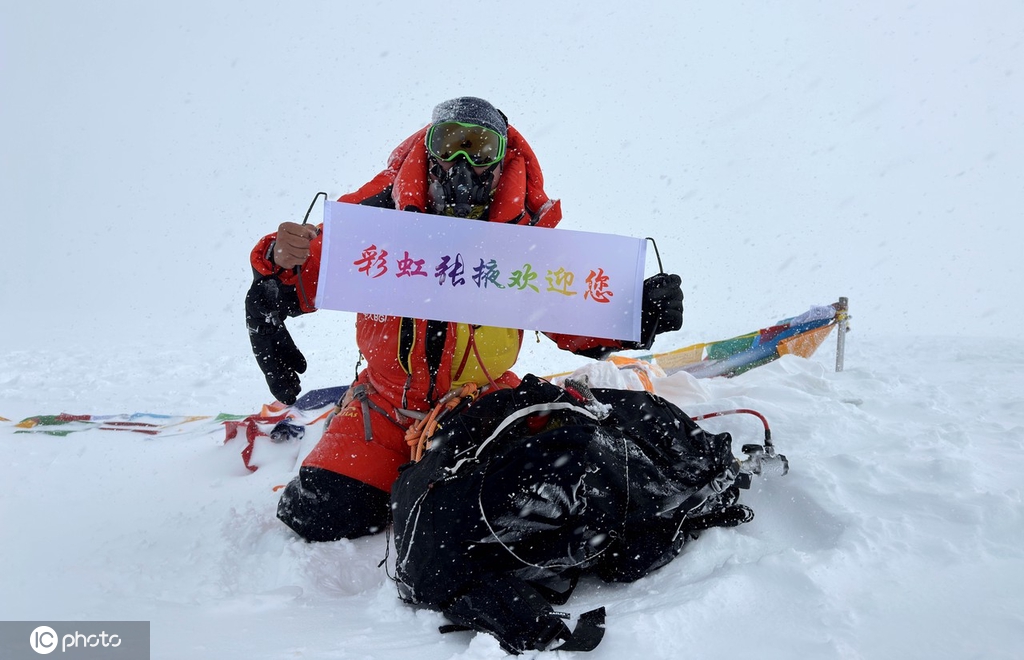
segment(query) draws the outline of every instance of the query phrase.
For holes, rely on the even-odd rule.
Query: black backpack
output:
[[[699,531],[713,526],[734,526],[752,519],[753,511],[737,502],[739,488],[750,484],[732,453],[730,434],[708,434],[676,406],[650,393],[588,388],[582,383],[568,382],[564,389],[528,375],[519,387],[490,393],[443,420],[421,460],[404,467],[392,491],[397,581],[402,599],[442,611],[453,624],[441,630],[473,629],[494,635],[508,653],[548,649],[561,639],[560,650],[591,650],[603,636],[603,608],[581,616],[574,633],[551,607],[567,600],[580,576],[586,572],[608,581],[633,581],[670,562]]]

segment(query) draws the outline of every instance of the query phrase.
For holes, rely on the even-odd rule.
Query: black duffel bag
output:
[[[560,650],[590,650],[603,635],[603,611],[584,614],[573,633],[550,605],[565,603],[581,574],[592,573],[607,581],[634,581],[669,562],[698,531],[713,526],[735,526],[754,517],[750,509],[737,503],[739,464],[732,452],[730,434],[708,434],[676,406],[650,393],[587,388],[583,383],[567,382],[564,389],[528,375],[519,387],[490,393],[443,420],[421,460],[404,467],[392,491],[397,583],[403,600],[441,610],[454,625],[444,629],[475,629],[494,634],[506,651],[547,650],[561,640]]]

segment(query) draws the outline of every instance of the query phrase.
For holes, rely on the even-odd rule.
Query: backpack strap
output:
[[[488,633],[494,636],[507,653],[518,654],[529,650],[548,651],[551,645],[561,640],[563,644],[557,649],[585,651],[596,647],[604,634],[604,607],[581,616],[577,629],[579,636],[570,630],[563,620],[567,615],[555,612],[538,591],[521,579],[505,574],[492,573],[477,579],[442,612],[455,626],[441,626],[441,632],[470,629]]]
[[[605,627],[606,612],[603,606],[587,612],[580,616],[576,627],[564,643],[550,650],[557,651],[586,652],[591,651],[597,647],[603,638]]]
[[[413,366],[411,360],[412,353],[415,343],[415,321],[407,317],[402,317],[400,321],[398,344],[398,360],[403,370],[407,374],[406,383],[402,395],[402,408],[408,408],[408,392],[412,385],[413,377]]]
[[[434,403],[436,399],[438,378],[444,358],[448,332],[448,322],[429,320],[425,324],[425,337],[422,338],[429,382],[426,398],[428,403]],[[408,393],[413,383],[414,375],[420,367],[414,363],[413,353],[417,340],[417,320],[402,316],[399,327],[397,359],[407,377],[402,396],[401,408],[409,408]]]
[[[442,321],[428,320],[426,325],[427,335],[425,339],[425,353],[427,361],[428,371],[430,381],[427,397],[428,402],[433,402],[437,393],[437,382],[446,344],[449,323]]]

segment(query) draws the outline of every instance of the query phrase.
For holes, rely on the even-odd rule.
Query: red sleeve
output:
[[[389,191],[389,187],[393,184],[396,175],[396,171],[391,169],[386,169],[380,173],[356,191],[349,193],[340,196],[337,201],[355,204],[360,204],[369,199]]]
[[[554,341],[560,349],[598,359],[609,353],[628,348],[629,343],[618,340],[548,332],[544,334]]]
[[[316,311],[315,300],[317,288],[322,246],[322,235],[318,235],[310,244],[311,256],[296,271],[282,269],[273,263],[270,251],[276,238],[276,232],[263,236],[250,253],[250,262],[254,270],[261,275],[276,275],[283,284],[290,286],[295,286],[302,311],[306,313]],[[318,231],[322,231],[322,226],[318,226]]]
[[[250,256],[250,262],[254,270],[261,275],[270,275],[276,272],[279,268],[272,260],[272,256],[270,252],[275,241],[277,233],[275,232],[265,236],[259,240],[252,250]]]

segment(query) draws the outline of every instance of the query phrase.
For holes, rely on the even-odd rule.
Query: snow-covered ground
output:
[[[1017,658],[1024,645],[1024,513],[1019,472],[1024,434],[1024,361],[1019,340],[962,345],[934,339],[883,340],[861,337],[850,333],[846,371],[834,373],[831,342],[810,361],[789,357],[731,380],[696,380],[681,374],[659,381],[659,390],[693,414],[737,407],[754,407],[770,419],[776,444],[792,463],[789,476],[760,480],[743,498],[756,512],[755,521],[736,529],[708,531],[669,566],[631,585],[582,584],[567,608],[577,614],[600,605],[608,606],[608,634],[593,658],[708,656],[778,658]],[[10,425],[0,423],[0,512],[4,537],[0,550],[0,619],[151,620],[153,658],[483,658],[503,655],[493,638],[462,633],[439,636],[440,615],[402,605],[380,562],[386,555],[385,537],[307,545],[274,519],[275,487],[291,478],[294,453],[249,475],[242,465],[239,442],[224,444],[224,431],[214,424],[185,435],[151,438],[128,433],[92,431],[62,437],[15,435]],[[117,411],[97,391],[157,390],[160,371],[146,358],[111,359],[95,374],[77,368],[57,352],[7,353],[0,359],[2,401],[18,410],[50,404],[72,406],[66,412]],[[244,379],[247,365],[222,364],[200,369],[185,352],[161,357],[191,365],[195,393],[186,405],[173,390],[147,400],[160,411],[212,413],[220,382]],[[760,426],[749,418],[729,417],[704,422],[733,432],[737,443],[759,440]]]
[[[744,494],[758,517],[743,528],[709,531],[666,568],[631,585],[582,584],[568,610],[608,606],[608,635],[591,657],[1015,658],[1024,646],[1024,518],[1019,474],[1024,444],[1024,309],[1021,305],[1024,174],[1022,5],[1014,2],[844,3],[664,3],[656,8],[613,2],[483,4],[270,2],[58,3],[0,1],[0,211],[4,236],[0,269],[0,417],[60,413],[250,414],[269,398],[246,339],[240,302],[250,279],[247,252],[260,235],[302,215],[317,189],[340,195],[375,175],[392,147],[425,123],[435,102],[466,93],[491,98],[529,138],[545,169],[548,193],[563,199],[565,228],[656,236],[667,268],[683,275],[687,314],[685,328],[659,341],[658,349],[732,336],[849,295],[854,316],[844,373],[832,372],[832,342],[810,361],[787,358],[734,379],[698,381],[679,375],[658,382],[659,391],[693,414],[741,406],[763,411],[793,470]],[[274,519],[275,487],[292,476],[297,444],[251,475],[217,425],[165,438],[95,430],[62,438],[14,434],[13,423],[0,424],[0,620],[151,619],[153,658],[500,658],[498,644],[488,636],[437,635],[440,615],[404,606],[378,563],[386,554],[384,537],[315,545],[300,542]],[[356,360],[351,315],[326,312],[292,321],[293,336],[310,361],[306,389],[347,382]],[[529,340],[518,371],[548,374],[583,362]],[[726,418],[704,423],[735,432],[737,445],[758,438],[748,419]]]

